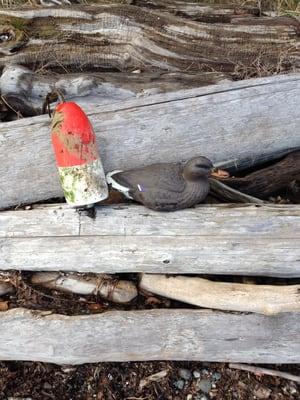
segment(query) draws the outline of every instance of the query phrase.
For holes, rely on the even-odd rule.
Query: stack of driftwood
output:
[[[66,363],[108,361],[170,359],[291,363],[300,362],[300,284],[300,107],[299,41],[300,23],[295,17],[267,17],[255,6],[211,5],[189,2],[152,0],[148,1],[94,1],[93,5],[60,8],[35,6],[9,7],[0,9],[0,92],[0,261],[0,296],[7,305],[18,288],[11,276],[13,270],[30,271],[30,285],[53,295],[59,290],[104,298],[113,303],[127,303],[127,310],[113,310],[91,315],[65,316],[35,309],[13,308],[0,313],[1,333],[0,360],[32,360]],[[88,114],[96,133],[105,170],[135,168],[155,162],[181,161],[203,154],[231,175],[211,181],[211,191],[206,203],[190,209],[168,213],[159,213],[129,202],[112,192],[109,200],[92,210],[75,210],[64,204],[50,141],[50,120],[43,107],[45,98],[54,88],[81,105]],[[171,307],[149,310],[136,308],[136,299],[140,296],[172,298]],[[52,108],[57,99],[52,97]]]

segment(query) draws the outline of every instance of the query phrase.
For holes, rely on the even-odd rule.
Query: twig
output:
[[[285,379],[291,380],[300,383],[300,376],[298,376],[288,373],[280,371],[269,369],[253,366],[251,366],[244,364],[229,363],[229,368],[246,371],[251,372],[258,374],[262,374],[279,377]]]

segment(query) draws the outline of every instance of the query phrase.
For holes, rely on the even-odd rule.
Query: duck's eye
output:
[[[0,34],[0,42],[5,42],[10,40],[11,39],[11,35],[8,33],[4,33]]]

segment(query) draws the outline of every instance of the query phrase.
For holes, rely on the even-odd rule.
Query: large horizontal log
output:
[[[114,311],[90,316],[75,316],[49,315],[35,311],[17,309],[0,313],[1,338],[0,345],[0,360],[26,360],[66,364],[78,364],[90,362],[162,360],[191,360],[258,363],[300,363],[300,319],[298,313],[288,313],[270,317],[253,314],[235,314],[209,311],[181,310]]]
[[[64,95],[65,99],[75,101],[83,107],[94,104],[98,106],[137,97],[148,96],[154,94],[210,85],[231,80],[222,73],[213,72],[193,73],[194,74],[175,72],[171,73],[163,72],[129,73],[101,73],[97,72],[91,73],[61,74],[41,74],[35,73],[25,67],[10,64],[4,69],[0,79],[0,91],[3,102],[10,114],[15,114],[15,120],[20,116],[33,116],[41,114],[46,96],[55,89],[60,91]]]
[[[288,152],[300,146],[299,126],[300,122],[299,104],[300,90],[300,74],[286,75],[227,83],[140,98],[99,106],[92,106],[85,109],[92,122],[98,138],[99,149],[105,170],[126,169],[162,161],[169,162],[187,159],[197,155],[204,155],[210,158],[216,163],[221,162],[227,165],[242,168],[274,158],[280,153]],[[50,121],[48,115],[0,124],[0,208],[62,196],[50,140]]]
[[[267,205],[258,207],[254,205],[237,206],[227,205],[205,206],[169,213],[161,213],[149,210],[141,206],[105,206],[96,208],[96,215],[94,220],[85,212],[79,213],[65,205],[41,207],[25,211],[8,211],[0,213],[0,269],[5,270],[14,269],[19,270],[70,271],[108,273],[131,272],[202,274],[254,275],[288,277],[300,277],[300,210],[298,205],[286,206]]]
[[[234,73],[238,76],[255,76],[299,66],[300,55],[298,46],[300,22],[293,18],[249,18],[233,24],[214,24],[192,21],[161,11],[123,4],[108,5],[82,6],[67,8],[0,9],[0,34],[2,38],[0,45],[0,66],[10,62],[44,68],[56,66],[66,68],[72,66],[79,70],[92,67],[113,68],[124,71],[139,68],[146,70],[156,68],[172,71],[225,71]]]

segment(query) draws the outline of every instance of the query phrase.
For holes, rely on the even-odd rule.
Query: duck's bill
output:
[[[222,179],[229,178],[230,176],[230,174],[226,171],[221,169],[215,168],[213,168],[210,175],[212,177]]]

